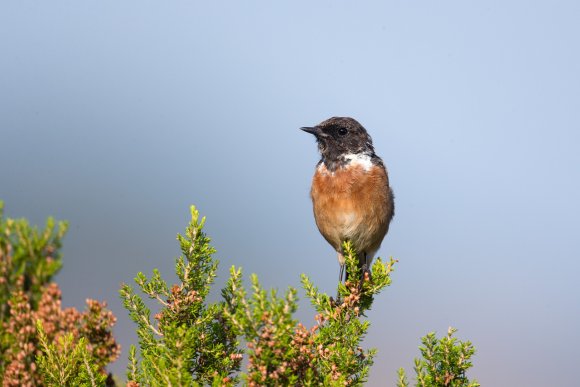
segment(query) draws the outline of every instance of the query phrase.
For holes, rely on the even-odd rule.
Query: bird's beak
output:
[[[301,127],[300,129],[308,133],[310,133],[316,136],[317,138],[321,133],[321,131],[319,127]]]

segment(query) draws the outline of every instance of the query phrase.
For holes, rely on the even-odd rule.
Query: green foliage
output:
[[[139,359],[135,347],[130,349],[130,359],[127,374],[130,381],[144,385],[175,385],[184,386],[200,384],[229,384],[237,380],[232,375],[239,370],[242,356],[236,336],[223,316],[226,301],[213,304],[206,304],[206,298],[216,275],[217,263],[212,257],[216,250],[210,245],[210,240],[202,231],[206,218],[199,219],[199,212],[192,205],[191,210],[192,218],[184,236],[178,235],[182,253],[176,262],[176,273],[181,283],[169,287],[156,269],[150,279],[142,273],[138,273],[135,281],[143,293],[158,303],[161,309],[154,317],[155,323],[151,319],[151,312],[140,295],[136,294],[129,285],[123,285],[120,294],[132,320],[137,324],[137,332],[139,339]]]
[[[120,348],[112,336],[112,328],[116,320],[105,304],[88,299],[86,310],[82,313],[74,308],[61,309],[61,292],[57,284],[50,282],[61,266],[61,241],[66,230],[66,223],[60,222],[57,227],[53,219],[48,219],[44,231],[31,226],[25,219],[16,220],[3,217],[3,205],[0,200],[0,380],[3,386],[21,386],[60,385],[66,379],[70,385],[98,382],[106,377],[105,366],[118,357]],[[62,379],[73,367],[76,376]],[[38,332],[37,323],[42,324],[41,337]],[[79,361],[85,364],[84,368],[79,366]],[[44,370],[49,377],[43,377]],[[59,375],[61,379],[50,378]]]
[[[153,315],[141,294],[137,294],[131,286],[123,284],[120,294],[132,320],[136,323],[139,345],[130,347],[127,371],[128,386],[161,386],[234,385],[242,382],[250,386],[267,385],[300,385],[359,386],[367,380],[376,349],[362,349],[361,344],[371,325],[364,315],[371,307],[375,296],[390,285],[394,261],[384,262],[378,258],[373,264],[372,275],[360,271],[356,253],[349,242],[343,245],[348,281],[338,285],[338,301],[321,291],[304,274],[300,279],[306,295],[316,310],[315,323],[308,329],[293,317],[298,307],[297,290],[290,287],[283,293],[263,288],[256,275],[250,276],[251,288],[247,292],[243,285],[241,268],[232,267],[226,285],[221,291],[222,301],[210,303],[207,298],[216,276],[218,262],[213,257],[215,251],[203,229],[205,221],[192,206],[191,221],[184,234],[177,237],[182,253],[174,266],[179,283],[169,286],[157,269],[148,277],[142,273],[137,274],[135,281],[141,292],[158,305]],[[103,303],[88,299],[86,311],[82,313],[73,308],[61,309],[59,286],[49,281],[61,266],[60,244],[67,225],[61,222],[57,230],[51,218],[43,232],[29,226],[25,220],[4,219],[0,201],[0,328],[0,376],[4,386],[104,386],[106,382],[105,366],[118,356],[119,348],[110,331],[116,319]],[[465,377],[475,350],[470,342],[462,342],[453,337],[455,330],[450,328],[446,336],[438,340],[433,332],[422,338],[421,359],[415,359],[416,387],[478,387],[478,383]],[[410,386],[404,371],[399,369],[398,387]],[[244,353],[248,359],[246,372],[239,372]],[[242,339],[248,348],[242,349]]]
[[[241,270],[232,268],[226,292],[235,296],[226,314],[237,331],[244,335],[249,351],[248,373],[244,376],[249,385],[360,385],[366,381],[376,350],[363,350],[360,345],[370,325],[368,321],[362,319],[365,311],[369,310],[374,296],[390,284],[390,274],[392,270],[393,259],[387,265],[378,258],[373,267],[373,281],[367,275],[363,280],[351,281],[339,285],[340,301],[335,301],[326,294],[319,292],[306,275],[302,275],[302,283],[307,295],[317,312],[316,325],[309,329],[300,324],[292,317],[297,308],[296,290],[290,287],[282,298],[273,290],[268,292],[262,288],[254,274],[251,278],[253,294],[249,298],[241,283]],[[344,246],[348,278],[361,278],[362,274],[357,264],[357,254],[348,242]]]
[[[311,302],[318,312],[318,319],[317,333],[314,337],[315,348],[323,348],[326,354],[317,358],[315,364],[322,374],[330,373],[331,377],[342,385],[359,385],[366,381],[377,349],[362,350],[361,343],[370,326],[370,322],[363,318],[366,311],[370,310],[375,295],[391,284],[390,276],[395,262],[392,258],[387,264],[380,259],[376,259],[372,268],[372,281],[366,272],[363,280],[354,282],[348,281],[344,284],[339,284],[339,293],[342,301],[336,304],[325,294],[321,294],[303,274],[302,283]],[[349,242],[344,244],[344,254],[346,261],[348,278],[357,279],[363,275],[358,266],[358,257]]]
[[[463,342],[456,339],[453,335],[457,330],[453,328],[449,328],[446,336],[438,340],[433,332],[422,338],[422,346],[419,348],[422,355],[422,359],[415,359],[416,386],[423,387],[477,387],[481,385],[475,381],[470,381],[466,375],[466,371],[472,367],[471,357],[475,354],[475,349],[469,341]],[[401,368],[399,371],[399,378],[398,387],[405,387],[409,386],[404,370]]]
[[[9,311],[8,302],[12,294],[18,291],[22,291],[30,301],[32,308],[36,308],[43,292],[43,288],[60,269],[62,265],[60,251],[62,240],[67,229],[67,222],[61,222],[57,225],[52,217],[48,218],[44,229],[40,231],[37,227],[29,226],[27,219],[16,219],[4,218],[3,210],[4,206],[0,200],[0,321],[6,321]]]
[[[234,384],[242,380],[249,385],[361,385],[367,378],[376,350],[362,350],[361,342],[369,328],[369,322],[364,319],[364,313],[370,309],[374,296],[390,284],[393,259],[387,265],[378,258],[373,266],[373,279],[367,274],[362,278],[356,253],[348,243],[344,245],[349,278],[355,279],[339,286],[340,300],[336,301],[316,288],[306,276],[302,275],[302,284],[317,313],[315,326],[308,329],[293,318],[297,308],[297,290],[289,287],[282,296],[275,290],[266,291],[260,284],[256,275],[252,275],[250,295],[243,287],[241,269],[231,267],[229,280],[221,292],[222,302],[208,303],[206,298],[214,281],[218,263],[212,257],[215,252],[203,230],[205,218],[200,219],[198,211],[192,206],[192,218],[184,236],[177,236],[183,254],[176,261],[176,272],[180,282],[170,287],[155,269],[149,278],[140,272],[134,280],[142,292],[159,305],[160,310],[151,318],[151,311],[142,298],[129,285],[123,285],[120,293],[131,318],[136,323],[139,340],[139,352],[135,346],[130,349],[127,373],[131,385],[159,385]],[[247,372],[238,375],[243,352],[238,342],[242,337],[246,343],[248,360]]]
[[[241,270],[232,267],[230,271],[231,275],[227,285],[222,294],[226,294],[229,299],[228,306],[225,310],[225,314],[237,333],[245,337],[249,351],[248,373],[246,379],[250,385],[257,384],[271,384],[288,385],[295,384],[300,380],[308,381],[310,375],[304,374],[304,361],[296,350],[293,339],[297,322],[292,316],[297,308],[296,290],[291,288],[286,291],[284,297],[279,297],[274,289],[268,292],[262,288],[256,275],[251,275],[252,291],[252,296],[248,298],[241,282]]]
[[[48,386],[88,386],[93,387],[105,385],[106,375],[100,372],[99,365],[94,362],[92,354],[87,348],[87,340],[82,336],[76,343],[72,333],[68,333],[58,338],[56,342],[50,343],[43,328],[41,320],[37,320],[36,324],[41,352],[37,357],[37,362],[44,384]]]

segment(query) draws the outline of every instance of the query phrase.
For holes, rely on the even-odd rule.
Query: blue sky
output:
[[[64,267],[57,279],[63,290],[63,305],[81,307],[87,297],[107,300],[119,319],[115,332],[124,349],[137,340],[117,294],[120,284],[157,267],[170,278],[178,248],[174,235],[187,225],[189,204],[194,204],[208,217],[207,228],[219,253],[221,282],[232,264],[244,267],[245,274],[256,273],[267,287],[299,286],[299,273],[307,273],[321,288],[333,293],[338,272],[335,254],[316,230],[308,194],[310,181],[318,156],[313,138],[297,129],[334,116],[353,116],[372,134],[376,150],[388,167],[396,199],[397,212],[379,255],[399,259],[392,286],[375,301],[366,345],[379,348],[369,386],[395,385],[397,367],[411,368],[421,336],[434,330],[443,335],[449,325],[459,328],[458,337],[471,340],[478,349],[471,374],[485,386],[524,386],[573,385],[580,358],[576,349],[580,341],[579,231],[580,103],[579,2],[479,1],[290,2],[100,1],[15,1],[0,3],[0,194],[8,215],[42,223],[48,215],[69,220],[71,228],[64,243]],[[306,325],[314,323],[312,311],[305,301],[299,316]],[[126,362],[126,350],[112,369],[121,374]]]

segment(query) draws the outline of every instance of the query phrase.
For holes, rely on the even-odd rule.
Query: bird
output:
[[[321,158],[315,169],[310,194],[312,200],[315,222],[320,232],[327,242],[336,250],[340,267],[338,280],[342,283],[345,270],[345,261],[342,248],[343,242],[350,241],[357,254],[358,264],[363,276],[370,271],[371,263],[389,229],[390,223],[394,215],[394,195],[389,183],[388,173],[383,161],[375,152],[371,137],[363,126],[355,119],[348,117],[332,117],[313,127],[301,127],[300,129],[315,136]],[[345,282],[349,279],[346,273]]]

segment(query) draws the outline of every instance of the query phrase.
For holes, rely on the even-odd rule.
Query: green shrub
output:
[[[156,269],[150,278],[139,272],[135,281],[145,296],[157,301],[160,310],[151,320],[151,312],[140,295],[136,294],[130,286],[124,285],[120,291],[124,303],[137,327],[139,339],[139,357],[136,348],[131,349],[128,376],[131,383],[142,385],[157,385],[234,384],[241,381],[249,385],[359,385],[366,381],[376,350],[361,348],[361,341],[371,325],[363,316],[371,307],[374,296],[390,284],[390,276],[394,262],[385,263],[379,259],[374,262],[372,280],[367,276],[361,281],[351,281],[339,286],[340,300],[335,300],[318,290],[304,274],[301,283],[317,313],[314,326],[306,328],[293,317],[297,307],[296,289],[290,288],[281,297],[276,290],[265,291],[254,274],[251,278],[252,287],[249,295],[243,286],[241,269],[231,267],[228,283],[222,291],[222,302],[208,303],[206,299],[217,269],[217,262],[211,257],[215,252],[203,230],[205,218],[200,220],[198,211],[192,206],[192,218],[184,236],[177,236],[183,253],[176,263],[176,272],[180,282],[169,287]],[[362,274],[357,266],[356,254],[348,243],[344,246],[349,278],[361,278]],[[239,373],[243,353],[249,358],[246,372]],[[246,345],[246,350],[241,349],[242,338]]]
[[[422,357],[421,359],[415,359],[416,386],[423,387],[477,387],[481,385],[475,381],[470,381],[466,376],[466,371],[472,367],[471,357],[475,354],[475,349],[469,341],[463,342],[456,339],[453,335],[457,330],[450,327],[445,337],[438,340],[433,332],[428,334],[422,338],[422,346],[419,347]],[[403,368],[399,370],[399,380],[398,387],[406,387],[409,385]]]
[[[64,367],[68,364],[77,364],[81,354],[82,360],[95,374],[89,380],[78,375],[73,378],[66,378],[70,386],[88,382],[103,385],[106,375],[105,366],[115,360],[121,351],[113,337],[111,329],[116,320],[105,304],[88,299],[86,311],[80,312],[74,308],[61,309],[61,292],[57,284],[50,281],[62,266],[61,242],[66,230],[66,223],[60,221],[57,227],[53,219],[49,218],[43,231],[30,226],[25,219],[16,220],[3,217],[3,204],[0,200],[0,377],[3,386],[26,386],[59,385],[66,379],[54,379],[52,375],[60,374],[58,367]]]
[[[290,287],[282,294],[262,287],[256,275],[251,276],[251,287],[248,291],[243,285],[241,268],[232,267],[219,302],[209,302],[207,298],[215,279],[218,263],[213,257],[215,251],[203,229],[205,220],[192,206],[191,220],[184,234],[177,237],[182,253],[175,266],[178,282],[170,286],[155,269],[150,277],[138,272],[135,281],[142,295],[128,285],[123,285],[120,294],[131,318],[137,324],[138,346],[130,347],[126,386],[185,386],[208,385],[326,385],[330,386],[361,385],[367,380],[377,350],[362,348],[361,343],[371,324],[364,315],[371,307],[375,296],[390,285],[394,261],[376,260],[372,268],[372,277],[359,271],[356,253],[348,242],[343,245],[349,281],[338,286],[338,300],[320,291],[305,274],[301,277],[302,286],[316,313],[312,327],[303,326],[294,316],[298,306],[297,289]],[[73,308],[62,309],[60,288],[50,280],[62,266],[60,248],[67,224],[49,219],[44,230],[32,227],[24,220],[4,219],[0,202],[0,344],[0,375],[3,386],[101,386],[114,384],[110,374],[106,374],[105,367],[118,356],[120,349],[111,333],[116,319],[103,303],[87,299],[87,309],[82,313]],[[475,350],[470,342],[462,342],[453,337],[455,330],[450,328],[448,335],[438,340],[433,332],[422,338],[421,359],[415,359],[416,387],[475,387],[480,385],[466,377]],[[398,387],[410,386],[404,371],[400,368]],[[146,304],[143,295],[157,304],[154,314]],[[241,369],[244,355],[248,361],[245,370]]]

